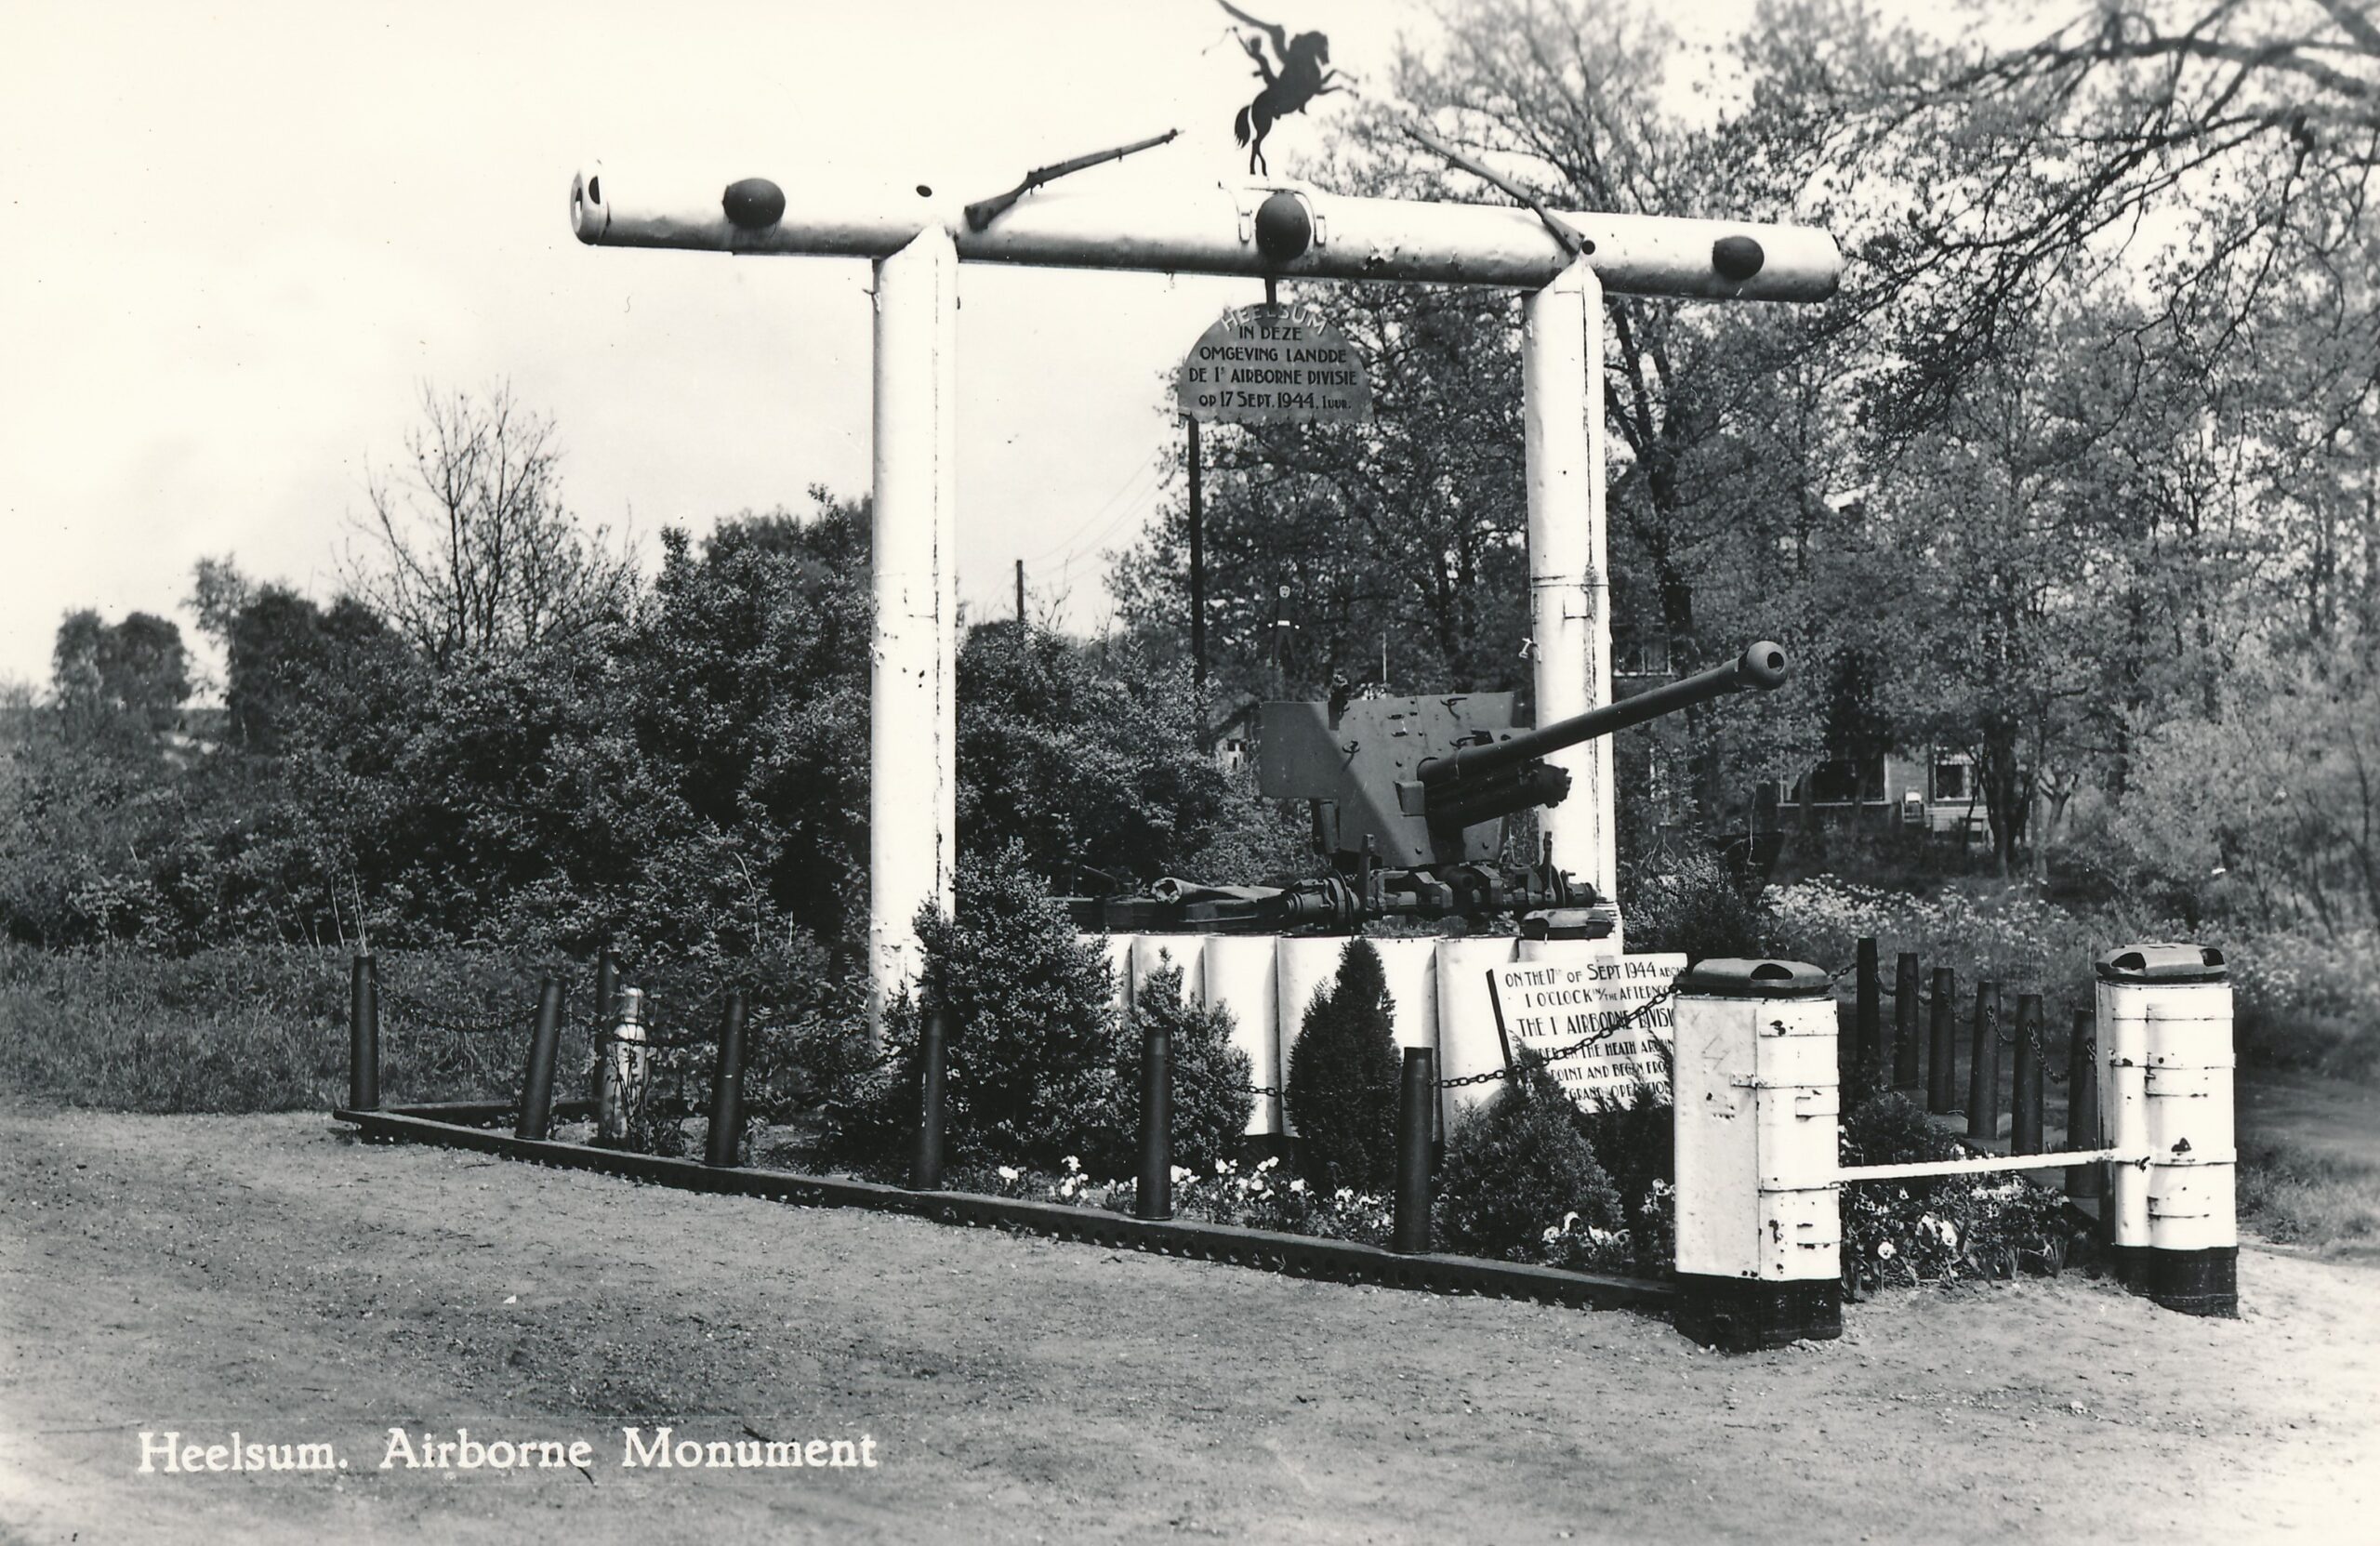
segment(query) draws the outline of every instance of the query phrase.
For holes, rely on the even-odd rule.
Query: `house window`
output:
[[[1964,757],[1952,758],[1937,757],[1933,760],[1931,775],[1931,799],[1936,802],[1968,802],[1973,799],[1972,766]]]
[[[1666,676],[1671,674],[1669,641],[1666,636],[1630,635],[1615,639],[1613,646],[1614,655],[1613,669],[1615,674],[1626,676]]]
[[[1810,801],[1816,804],[1851,804],[1864,797],[1871,802],[1884,799],[1884,760],[1881,753],[1863,759],[1833,759],[1819,764],[1811,771],[1805,784]]]

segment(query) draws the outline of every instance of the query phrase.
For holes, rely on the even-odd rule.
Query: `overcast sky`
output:
[[[1211,0],[610,5],[274,3],[11,3],[0,59],[0,679],[46,683],[55,625],[72,607],[177,615],[197,558],[234,552],[245,571],[330,599],[350,521],[364,512],[366,466],[398,456],[423,383],[479,390],[500,378],[559,422],[570,503],[590,520],[635,529],[649,558],[660,528],[801,500],[808,484],[865,492],[870,431],[866,263],[588,249],[567,229],[567,189],[577,166],[653,158],[791,181],[806,167],[988,195],[1035,165],[1179,126],[1176,143],[1085,178],[1223,179],[1241,169],[1228,123],[1255,85]],[[968,267],[960,324],[960,586],[972,606],[1006,611],[1016,557],[1038,592],[1065,593],[1074,628],[1104,622],[1103,552],[1129,542],[1154,511],[1158,452],[1173,434],[1159,380],[1222,308],[1262,298],[1252,282]],[[1396,34],[1436,35],[1420,0],[1302,0],[1276,20],[1331,33],[1335,63],[1384,78]],[[1278,172],[1320,140],[1314,121],[1290,119],[1270,142]]]

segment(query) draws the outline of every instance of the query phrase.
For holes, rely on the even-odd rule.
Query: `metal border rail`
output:
[[[433,1144],[694,1191],[743,1196],[809,1207],[856,1207],[981,1227],[1009,1228],[1057,1238],[1333,1281],[1604,1309],[1670,1310],[1676,1289],[1667,1282],[1432,1253],[1402,1254],[1360,1243],[1180,1220],[1146,1221],[1099,1209],[950,1191],[923,1191],[854,1180],[674,1158],[519,1137],[471,1123],[507,1120],[517,1109],[508,1102],[456,1102],[376,1110],[336,1109],[330,1115],[371,1141]]]

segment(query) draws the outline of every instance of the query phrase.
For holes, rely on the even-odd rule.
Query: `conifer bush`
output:
[[[1121,1043],[1116,1089],[1121,1109],[1099,1128],[1122,1134],[1123,1143],[1105,1167],[1093,1156],[1084,1156],[1096,1173],[1124,1173],[1136,1151],[1145,1033],[1154,1024],[1170,1032],[1173,1074],[1171,1084],[1171,1145],[1174,1164],[1204,1174],[1236,1153],[1253,1108],[1250,1061],[1232,1041],[1234,1020],[1227,1008],[1184,1002],[1182,968],[1168,961],[1142,982]]]
[[[1369,1191],[1384,1190],[1394,1181],[1399,1054],[1393,1035],[1394,1010],[1378,951],[1360,936],[1347,942],[1334,985],[1307,1010],[1291,1056],[1287,1090],[1289,1114],[1302,1141],[1306,1174],[1318,1185]]]

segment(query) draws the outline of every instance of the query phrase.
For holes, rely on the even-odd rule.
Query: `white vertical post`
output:
[[[1603,291],[1593,269],[1581,258],[1548,285],[1527,296],[1523,311],[1523,380],[1531,637],[1534,641],[1536,722],[1540,727],[1611,702],[1603,397]],[[1611,899],[1617,887],[1612,747],[1606,736],[1550,754],[1546,760],[1571,773],[1571,792],[1563,803],[1540,813],[1541,828],[1552,840],[1555,863]]]
[[[873,600],[870,755],[869,1024],[879,1035],[883,1007],[913,980],[919,968],[915,916],[927,903],[948,914],[956,856],[955,704],[957,643],[955,390],[956,251],[948,232],[938,226],[922,231],[902,249],[874,263]]]

